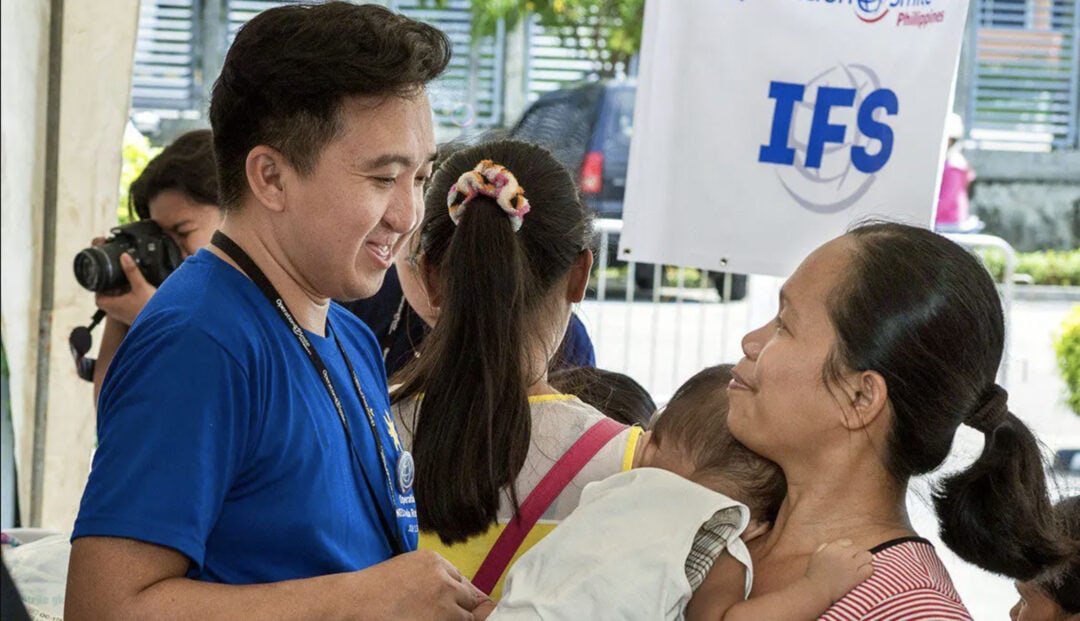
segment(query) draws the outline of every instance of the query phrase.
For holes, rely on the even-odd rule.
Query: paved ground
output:
[[[739,340],[751,325],[766,321],[776,309],[773,284],[751,283],[751,295],[744,301],[725,306],[692,302],[663,304],[586,301],[579,311],[595,340],[599,366],[629,373],[649,389],[659,402],[665,401],[680,383],[706,364],[736,361],[740,355]],[[1058,301],[1018,302],[1014,304],[1010,340],[1011,346],[1008,385],[1011,409],[1031,426],[1050,452],[1063,448],[1080,448],[1080,418],[1063,404],[1064,387],[1056,368],[1050,340],[1072,304]],[[929,488],[936,476],[919,480],[910,493],[908,504],[916,529],[935,542],[964,599],[977,620],[1004,619],[1016,598],[1011,581],[985,573],[959,560],[937,541],[935,519],[929,503]],[[952,455],[940,472],[954,470],[973,460],[982,447],[982,435],[965,428],[959,433]],[[1060,493],[1080,494],[1080,478],[1062,474],[1053,483]]]

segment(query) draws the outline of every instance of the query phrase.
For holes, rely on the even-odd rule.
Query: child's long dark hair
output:
[[[533,365],[528,356],[551,329],[557,285],[563,280],[588,246],[592,237],[591,222],[569,173],[546,149],[518,141],[498,141],[459,149],[438,166],[427,193],[425,215],[419,232],[421,261],[435,283],[441,303],[438,322],[423,344],[421,356],[403,370],[401,387],[394,394],[395,403],[414,397],[418,399],[413,442],[416,464],[415,492],[421,529],[437,533],[447,544],[485,532],[496,519],[503,491],[508,491],[516,511],[519,503],[514,483],[526,460],[531,438],[531,418],[527,395],[528,386],[541,378],[527,376]],[[516,234],[507,215],[489,198],[480,195],[470,201],[457,227],[448,216],[447,199],[450,186],[484,159],[504,167],[515,176],[532,208]]]
[[[978,260],[958,245],[928,230],[892,223],[870,223],[848,233],[855,246],[851,269],[830,300],[830,314],[839,341],[825,376],[834,380],[841,368],[878,371],[884,377],[894,417],[886,449],[886,467],[899,482],[934,470],[946,459],[959,424],[966,423],[985,433],[983,453],[970,467],[946,478],[935,493],[934,502],[940,523],[942,540],[964,560],[996,573],[1025,581],[1074,557],[1078,549],[1053,518],[1044,469],[1036,439],[1026,425],[1008,410],[1006,397],[994,382],[1004,348],[1005,331],[1001,303],[991,277]]]

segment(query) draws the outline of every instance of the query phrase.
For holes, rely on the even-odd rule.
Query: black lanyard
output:
[[[380,345],[382,348],[382,356],[385,365],[388,361],[388,356],[393,346],[393,338],[403,318],[407,301],[406,297],[402,295],[401,299],[387,331],[380,340]]]
[[[311,362],[327,391],[336,410],[353,457],[360,471],[360,478],[364,481],[394,555],[402,554],[405,550],[396,530],[392,527],[382,509],[378,495],[367,476],[365,468],[351,436],[351,432],[344,409],[335,389],[328,370],[319,353],[315,350],[274,286],[246,252],[220,230],[212,236],[212,244],[221,250],[235,262],[261,290],[290,330]],[[328,316],[327,329],[334,339],[352,379],[353,386],[365,412],[373,438],[377,446],[392,509],[395,505],[393,482],[375,419],[375,414],[369,405],[358,378],[345,350],[333,330]]]

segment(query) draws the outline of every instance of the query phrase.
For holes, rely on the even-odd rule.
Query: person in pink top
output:
[[[948,145],[942,177],[936,214],[935,227],[939,232],[955,232],[972,233],[981,231],[985,225],[978,217],[971,214],[969,189],[976,177],[974,169],[962,152],[962,141],[964,130],[963,121],[957,113],[951,113],[946,122],[946,131],[948,138]]]
[[[779,465],[787,478],[787,493],[771,532],[748,543],[755,574],[751,599],[779,591],[805,576],[810,557],[822,544],[843,538],[873,553],[873,575],[831,605],[821,620],[967,620],[971,618],[930,542],[913,530],[905,504],[910,478],[932,472],[945,461],[961,424],[979,430],[987,439],[982,454],[969,467],[942,480],[933,498],[943,541],[965,561],[1024,582],[1075,557],[1080,551],[1054,519],[1036,438],[1010,410],[1006,392],[995,383],[1005,338],[1001,301],[987,270],[962,247],[929,230],[893,223],[865,223],[812,252],[783,286],[776,319],[746,335],[730,386],[729,431],[745,446]]]

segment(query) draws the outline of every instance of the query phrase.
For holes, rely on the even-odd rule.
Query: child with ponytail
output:
[[[440,316],[417,356],[402,372],[400,385],[393,391],[394,412],[403,442],[415,455],[417,507],[422,547],[438,550],[484,591],[498,595],[501,577],[514,558],[538,541],[577,506],[583,486],[629,468],[641,429],[619,425],[572,395],[561,394],[548,383],[548,370],[568,325],[572,306],[584,297],[592,264],[592,223],[568,171],[544,148],[517,141],[495,141],[460,149],[440,163],[426,195],[425,214],[417,235],[419,269],[432,304]]]

